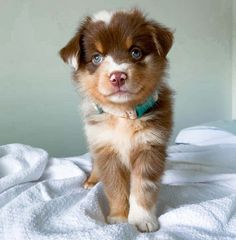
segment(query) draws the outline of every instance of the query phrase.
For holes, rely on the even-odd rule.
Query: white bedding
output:
[[[79,157],[69,158],[49,158],[47,153],[43,150],[24,145],[16,144],[5,145],[0,147],[0,240],[7,240],[53,240],[71,240],[84,240],[89,239],[104,240],[108,239],[129,240],[133,239],[184,240],[236,239],[236,135],[230,135],[231,140],[222,141],[214,145],[209,141],[208,145],[201,146],[180,144],[170,147],[167,169],[163,178],[158,204],[158,215],[161,227],[159,231],[152,233],[139,233],[136,228],[128,224],[109,225],[104,222],[108,211],[107,203],[100,183],[90,190],[84,190],[81,186],[86,177],[86,173],[90,171],[91,165],[88,154]]]

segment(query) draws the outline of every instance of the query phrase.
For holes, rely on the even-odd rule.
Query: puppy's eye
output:
[[[137,60],[141,58],[142,56],[142,51],[138,48],[136,47],[131,50],[131,55],[133,59]]]
[[[93,64],[97,65],[101,63],[103,60],[103,56],[100,54],[95,54],[94,56],[93,54],[92,60]]]

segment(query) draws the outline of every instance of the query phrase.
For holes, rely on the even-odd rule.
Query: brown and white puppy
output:
[[[172,93],[164,79],[167,62],[166,56],[172,45],[173,39],[172,33],[166,28],[156,22],[149,20],[138,10],[110,12],[102,11],[91,17],[86,18],[75,35],[60,52],[62,59],[74,67],[73,78],[83,98],[83,110],[85,118],[85,128],[88,142],[93,161],[93,171],[83,186],[90,188],[99,181],[103,182],[105,191],[110,207],[110,212],[107,218],[109,223],[117,223],[126,221],[137,226],[140,231],[154,231],[158,229],[158,221],[155,213],[160,179],[164,171],[166,154],[166,147],[170,136],[172,125]],[[138,105],[142,105],[152,95],[159,95],[156,103],[147,109],[146,113],[138,117],[135,110]]]

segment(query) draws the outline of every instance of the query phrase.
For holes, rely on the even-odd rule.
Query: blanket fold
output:
[[[168,161],[167,168],[163,177],[159,197],[157,214],[160,222],[160,230],[152,233],[139,233],[135,227],[127,223],[110,225],[105,222],[108,211],[107,201],[103,191],[102,183],[99,183],[90,190],[83,189],[82,185],[91,169],[91,162],[88,154],[77,157],[67,158],[49,158],[47,152],[41,149],[19,144],[12,144],[0,146],[0,240],[53,240],[57,239],[76,240],[98,240],[115,239],[120,240],[145,239],[202,240],[223,239],[232,240],[236,238],[236,144],[223,144],[207,146],[181,145],[171,146],[168,151]]]

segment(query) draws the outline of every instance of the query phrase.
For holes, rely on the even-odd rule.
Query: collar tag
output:
[[[126,113],[128,118],[131,119],[137,119],[138,118],[137,114],[138,113],[134,110],[130,111],[127,111]]]

